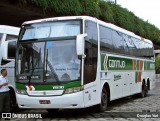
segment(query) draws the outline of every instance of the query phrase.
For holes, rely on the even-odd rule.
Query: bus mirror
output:
[[[77,35],[76,42],[76,47],[77,55],[83,56],[84,54],[84,45],[85,39],[84,38],[88,35],[86,34],[79,34],[81,35]]]

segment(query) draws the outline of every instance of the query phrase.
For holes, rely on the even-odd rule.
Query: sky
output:
[[[126,8],[130,11],[134,13],[137,16],[141,18],[145,21],[149,20],[148,21],[148,22],[154,25],[158,28],[160,29],[160,0],[117,0],[117,5],[118,3],[121,7]],[[112,1],[116,1],[114,0],[109,0]]]

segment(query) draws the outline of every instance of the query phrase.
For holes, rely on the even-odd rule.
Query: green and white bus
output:
[[[109,101],[136,94],[140,94],[144,98],[149,90],[150,90],[155,73],[154,68],[154,60],[153,45],[151,41],[138,36],[133,33],[109,23],[106,23],[95,18],[87,16],[71,16],[69,17],[62,17],[50,18],[25,22],[22,25],[17,44],[16,63],[15,69],[16,77],[16,96],[18,104],[20,108],[36,108],[47,109],[49,112],[56,111],[61,108],[65,109],[76,108],[83,108],[93,106],[95,105],[102,111],[106,110]]]

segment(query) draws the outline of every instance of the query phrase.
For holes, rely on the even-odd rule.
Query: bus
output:
[[[87,16],[68,16],[66,17],[61,17],[49,18],[24,22],[22,25],[17,44],[15,72],[16,84],[16,95],[18,106],[21,108],[38,108],[45,109],[49,112],[54,112],[60,109],[69,109],[84,108],[92,106],[96,106],[101,111],[105,111],[110,101],[131,95],[138,94],[142,97],[145,97],[151,88],[155,73],[154,68],[154,62],[153,43],[149,40],[141,37],[124,29],[109,23],[104,22],[95,18]]]
[[[8,74],[7,76],[9,83],[10,94],[11,98],[10,96],[11,109],[14,109],[15,106],[17,106],[15,94],[15,74],[14,76],[15,68],[15,63],[16,43],[18,39],[18,36],[20,28],[11,26],[4,25],[0,25],[0,70],[5,68],[6,70],[7,68]]]

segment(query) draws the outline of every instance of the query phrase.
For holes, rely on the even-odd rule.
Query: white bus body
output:
[[[15,77],[14,73],[15,69],[15,63],[16,43],[17,41],[20,28],[11,26],[1,25],[0,26],[0,70],[3,69],[7,69],[8,74],[7,77],[9,82],[9,86],[11,95],[11,101],[14,103],[16,103],[15,92]]]
[[[150,89],[154,78],[154,63],[153,46],[152,41],[141,38],[133,33],[109,23],[106,23],[94,18],[86,16],[73,16],[71,17],[61,17],[44,19],[26,22],[22,26],[22,33],[20,33],[19,39],[17,47],[18,48],[16,60],[16,92],[18,104],[20,108],[38,108],[51,109],[47,111],[62,108],[83,108],[98,105],[101,111],[106,110],[109,101],[128,96],[140,93],[143,98]]]

